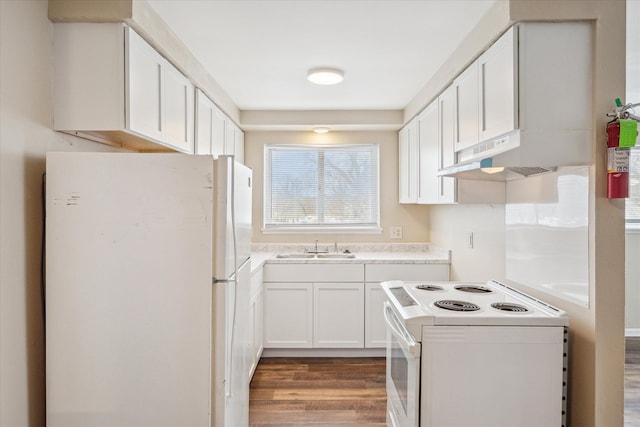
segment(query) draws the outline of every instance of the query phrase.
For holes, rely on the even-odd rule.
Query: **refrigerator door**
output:
[[[137,426],[210,426],[211,383],[210,378],[212,335],[211,236],[213,232],[213,163],[211,157],[162,154],[49,153],[47,157],[46,238],[46,373],[47,427]]]
[[[214,299],[214,372],[212,388],[215,392],[214,410],[215,426],[229,426],[240,427],[248,425],[249,364],[248,349],[248,336],[249,332],[246,315],[250,307],[250,262],[252,170],[234,161],[232,156],[221,156],[213,162],[216,174],[215,197],[215,211],[214,252],[213,257],[215,290]]]
[[[215,193],[215,222],[213,262],[214,268],[213,275],[216,280],[229,280],[234,273],[235,269],[240,267],[250,256],[252,192],[252,173],[251,169],[233,160],[233,156],[221,156],[214,161],[216,174]]]
[[[250,291],[250,271],[251,263],[248,259],[243,265],[239,267],[237,280],[215,283],[214,306],[215,321],[214,346],[216,353],[213,369],[214,411],[214,426],[219,427],[233,426],[240,427],[248,425],[248,420],[250,371],[249,348],[250,343],[248,318],[245,314],[249,311]]]

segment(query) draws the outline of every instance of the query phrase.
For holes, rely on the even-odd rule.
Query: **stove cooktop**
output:
[[[566,313],[546,303],[497,281],[493,280],[485,283],[441,282],[414,282],[392,281],[381,283],[388,299],[407,326],[438,325],[507,325],[556,326],[568,326],[568,318]]]

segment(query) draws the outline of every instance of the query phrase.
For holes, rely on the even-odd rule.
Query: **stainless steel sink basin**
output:
[[[290,253],[288,254],[278,254],[277,253],[276,258],[290,258],[307,259],[314,258],[315,254],[299,253]]]
[[[286,259],[310,259],[314,258],[323,259],[350,259],[355,258],[355,254],[349,253],[320,253],[316,254],[312,253],[285,253],[281,254],[277,254],[275,258]]]
[[[355,258],[355,254],[349,253],[329,253],[325,254],[318,254],[317,257],[319,258],[348,259]]]

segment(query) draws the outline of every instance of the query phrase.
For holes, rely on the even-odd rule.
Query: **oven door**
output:
[[[387,412],[387,425],[391,427],[419,427],[419,412],[420,362],[421,344],[414,339],[406,329],[388,301],[384,305],[384,313],[387,329],[386,368]]]

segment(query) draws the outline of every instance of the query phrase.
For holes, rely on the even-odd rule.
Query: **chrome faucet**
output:
[[[325,250],[321,250],[318,248],[319,240],[316,239],[314,243],[313,250],[309,249],[305,247],[304,252],[309,253],[317,254],[320,253],[325,253],[329,252],[328,246]]]

